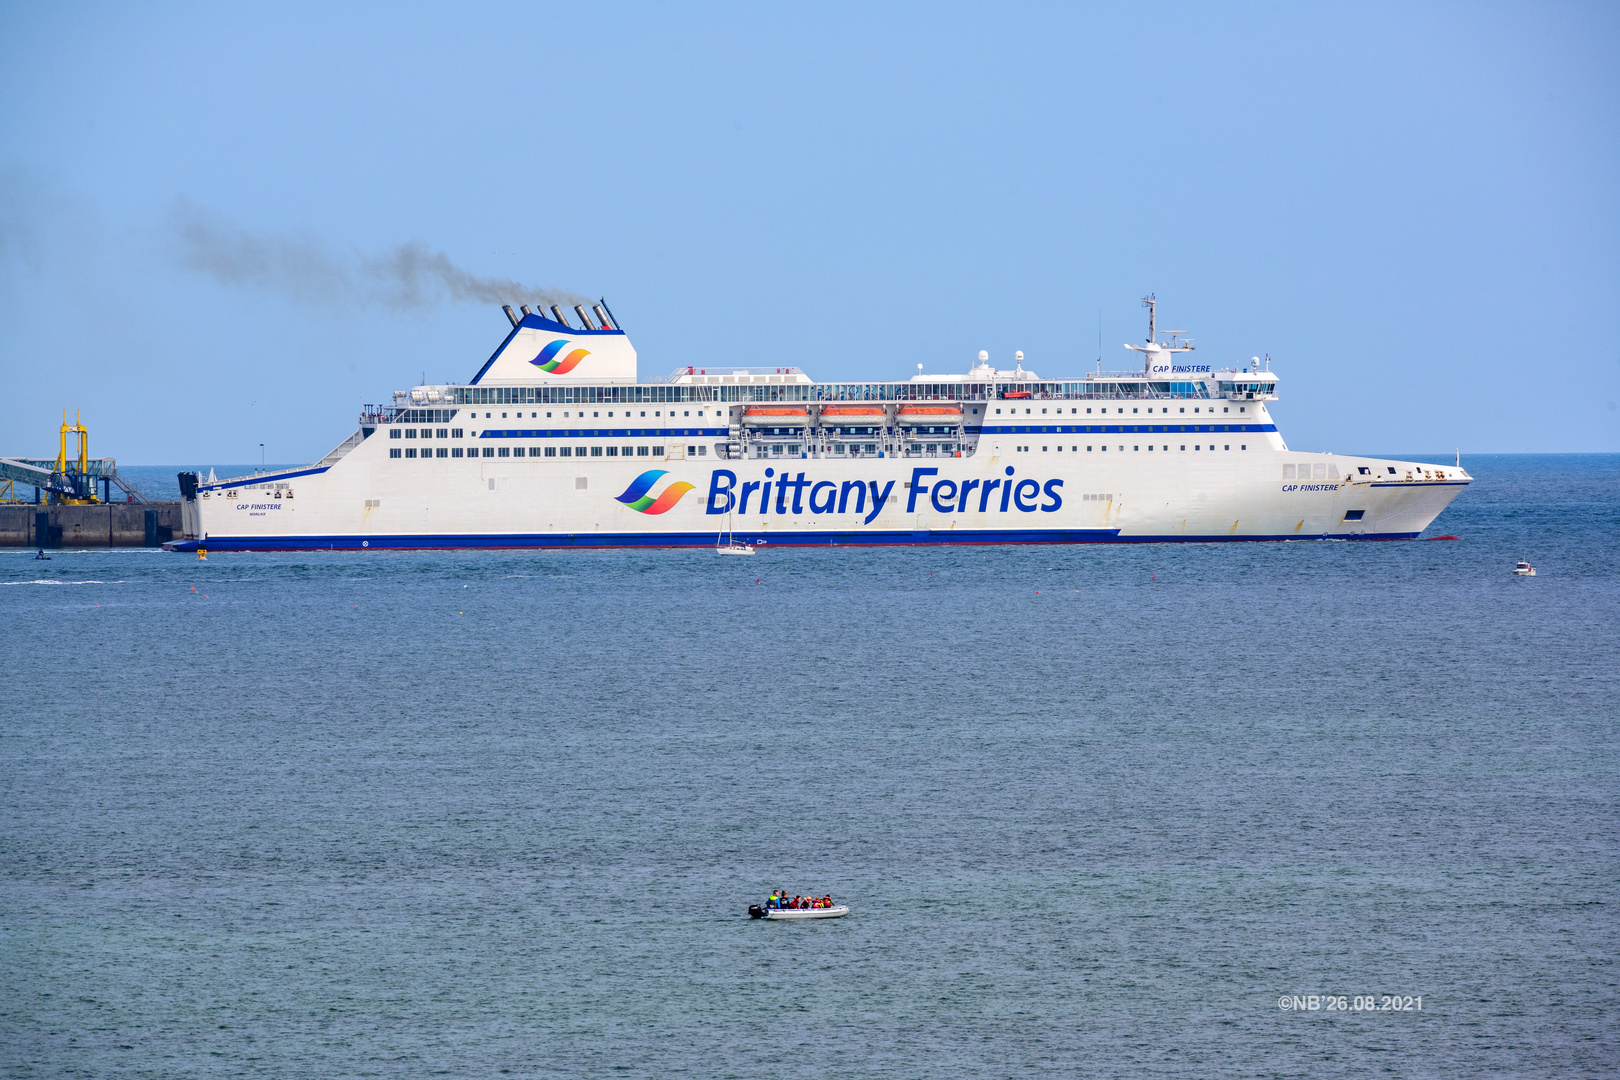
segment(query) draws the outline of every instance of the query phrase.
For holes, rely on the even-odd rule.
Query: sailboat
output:
[[[722,533],[717,533],[716,553],[720,555],[753,555],[755,551],[755,546],[746,542],[736,541],[732,526],[732,515],[728,511],[728,518],[727,529]]]

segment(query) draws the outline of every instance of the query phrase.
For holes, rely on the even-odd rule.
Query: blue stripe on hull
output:
[[[715,533],[454,535],[232,537],[211,535],[206,542],[174,542],[172,550],[195,551],[198,547],[221,551],[487,549],[649,547],[653,548],[714,547]],[[1318,540],[1414,540],[1419,533],[1333,534],[1119,536],[1117,529],[1088,530],[989,530],[845,532],[738,532],[738,538],[775,547],[1118,543],[1189,543]]]

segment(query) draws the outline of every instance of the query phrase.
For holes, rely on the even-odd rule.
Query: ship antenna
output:
[[[1150,316],[1149,323],[1149,334],[1147,340],[1148,345],[1154,344],[1156,339],[1156,294],[1150,294],[1142,299],[1142,304],[1149,309]]]

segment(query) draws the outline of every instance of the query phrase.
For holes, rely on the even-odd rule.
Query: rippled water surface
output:
[[[0,618],[10,666],[0,739],[0,1069],[13,1076],[1024,1076],[1602,1076],[1620,1071],[1620,797],[1616,727],[1620,648],[1620,457],[1505,457],[1465,460],[1479,480],[1429,531],[1455,541],[763,552],[751,560],[688,552],[214,554],[208,561],[147,551],[0,553]],[[849,919],[809,925],[760,924],[743,914],[772,887],[831,893],[853,906]],[[1421,997],[1421,1011],[1337,1011],[1321,998],[1395,995]],[[1529,581],[1507,574],[1521,556],[1541,571]]]

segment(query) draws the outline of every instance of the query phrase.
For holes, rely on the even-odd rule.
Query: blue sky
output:
[[[799,364],[817,379],[905,378],[917,370],[963,371],[982,347],[1005,366],[1019,348],[1042,376],[1074,375],[1095,366],[1100,319],[1105,367],[1121,367],[1145,328],[1139,297],[1157,293],[1162,326],[1192,331],[1203,363],[1270,354],[1283,379],[1276,414],[1292,447],[1343,452],[1620,451],[1620,6],[1562,4],[881,6],[101,5],[10,3],[0,8],[0,365],[7,393],[0,453],[49,453],[62,407],[83,411],[95,451],[132,463],[233,462],[311,460],[347,435],[358,407],[418,381],[468,379],[508,329],[497,307],[428,287],[408,302],[376,271],[402,243],[441,253],[466,273],[607,298],[639,350],[643,377],[688,364]]]

